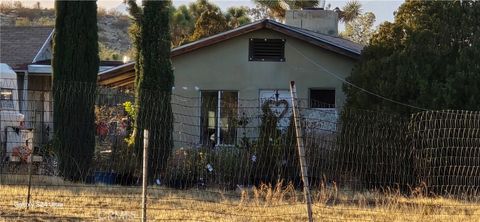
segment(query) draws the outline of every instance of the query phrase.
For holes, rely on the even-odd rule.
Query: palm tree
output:
[[[235,28],[239,26],[243,25],[250,22],[250,18],[248,16],[248,8],[246,7],[230,7],[232,8],[228,8],[226,13],[225,16],[228,24],[230,28]]]
[[[270,16],[275,18],[279,20],[284,20],[286,10],[293,9],[298,9],[309,8],[317,6],[319,2],[318,0],[305,0],[307,1],[299,0],[252,0],[258,5],[263,6],[267,8]]]
[[[197,0],[197,1],[192,3],[189,5],[189,9],[194,18],[196,19],[200,18],[201,14],[207,11],[218,13],[220,13],[221,10],[217,5],[213,4],[207,0]]]
[[[358,17],[362,12],[361,6],[362,7],[361,3],[356,0],[352,0],[352,1],[347,2],[345,6],[343,6],[341,10],[337,8],[335,10],[339,15],[340,22],[341,21],[345,23],[348,23],[352,21]]]

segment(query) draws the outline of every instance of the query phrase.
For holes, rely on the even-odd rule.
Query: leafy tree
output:
[[[184,44],[228,30],[228,29],[237,27],[249,21],[249,19],[245,12],[246,9],[242,8],[236,8],[229,13],[223,14],[219,7],[211,3],[207,0],[197,0],[196,2],[190,3],[188,7],[184,5],[178,7],[178,9],[171,7],[170,13],[171,17],[172,45],[175,47]]]
[[[373,35],[375,31],[373,27],[375,20],[375,15],[371,12],[362,13],[362,6],[360,2],[354,0],[348,2],[343,6],[341,10],[337,8],[334,10],[338,13],[340,21],[345,24],[345,30],[340,34],[342,37],[361,44],[367,45],[370,39]]]
[[[172,46],[177,47],[187,43],[232,29],[250,22],[249,11],[248,7],[230,7],[224,14],[217,5],[213,4],[207,0],[198,0],[188,5],[189,6],[182,5],[177,8],[171,7],[170,12],[171,19],[170,22],[172,41]]]
[[[220,8],[216,5],[212,3],[207,0],[197,0],[197,1],[190,4],[188,8],[195,19],[198,19],[204,11],[214,11],[219,12],[220,10]]]
[[[265,19],[269,19],[274,20],[275,18],[271,15],[269,10],[266,6],[258,4],[256,4],[254,8],[250,8],[249,11],[249,16],[255,21]]]
[[[54,120],[54,146],[58,153],[60,173],[68,180],[78,181],[86,179],[95,148],[94,106],[96,93],[96,84],[99,65],[96,2],[90,1],[86,2],[72,1],[55,1],[56,14],[55,31],[53,42],[53,58],[52,62],[53,74]]]
[[[143,145],[143,129],[149,130],[149,138],[148,142],[149,152],[148,169],[149,167],[149,181],[151,182],[165,172],[167,161],[173,147],[173,116],[171,104],[171,92],[174,82],[173,72],[170,58],[171,42],[169,23],[170,17],[169,8],[171,1],[143,1],[143,8],[139,7],[134,0],[128,0],[130,13],[134,19],[134,24],[131,29],[131,31],[136,50],[136,63],[135,67],[136,73],[136,102],[135,107],[136,111],[135,130],[135,148],[140,155]]]
[[[203,38],[223,32],[228,30],[228,26],[227,21],[224,15],[218,7],[209,3],[205,0],[200,0],[195,4],[191,5],[192,14],[196,15],[196,20],[194,32],[190,38],[190,41],[195,41],[199,39]]]
[[[193,32],[195,24],[195,19],[193,15],[190,11],[185,5],[181,5],[176,9],[173,7],[171,7],[171,24],[172,40],[172,44],[174,47],[179,46],[186,42],[190,36]]]
[[[229,28],[236,28],[240,26],[251,22],[251,21],[248,15],[249,11],[250,10],[246,7],[230,7],[232,8],[228,8],[225,17],[227,21]]]
[[[480,67],[477,63],[480,59],[480,1],[416,1],[408,0],[398,10],[393,23],[387,22],[380,26],[378,33],[374,34],[369,46],[364,49],[361,60],[347,80],[359,87],[393,100],[418,107],[430,109],[471,109],[476,110],[480,108]],[[350,85],[345,85],[344,89],[347,95],[346,107],[364,108],[401,113],[410,113],[419,110],[408,106],[392,102],[372,95]]]
[[[368,12],[363,14],[358,15],[356,18],[345,24],[345,30],[341,34],[341,36],[352,41],[359,43],[363,45],[367,45],[375,32],[375,30],[373,27],[375,20],[375,16],[372,12]]]
[[[284,20],[286,11],[288,9],[298,9],[309,8],[314,7],[318,5],[318,0],[263,0],[253,0],[257,6],[258,5],[263,6],[267,8],[269,17],[271,17],[275,18],[279,20]]]

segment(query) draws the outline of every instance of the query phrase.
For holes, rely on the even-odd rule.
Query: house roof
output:
[[[206,47],[210,46],[244,34],[262,29],[267,29],[276,31],[291,37],[296,38],[311,44],[356,60],[360,57],[363,47],[362,45],[339,37],[326,35],[300,28],[287,25],[268,19],[264,19],[224,32],[187,44],[172,49],[171,56],[174,57],[181,55]],[[134,62],[128,63],[99,73],[99,83],[103,85],[121,87],[125,86],[135,79],[134,72]]]
[[[6,63],[14,69],[24,69],[28,63],[32,63],[37,55],[48,42],[48,40],[53,32],[53,27],[12,26],[0,26],[0,63]]]
[[[187,44],[181,46],[173,49],[171,53],[172,57],[180,55],[211,45],[251,32],[259,30],[264,28],[277,31],[288,36],[293,37],[334,52],[356,59],[358,59],[363,48],[362,44],[355,43],[349,40],[338,37],[326,35],[300,28],[283,24],[269,19],[263,19],[237,28],[229,31],[224,32]]]

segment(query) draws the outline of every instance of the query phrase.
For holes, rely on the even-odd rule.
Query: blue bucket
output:
[[[101,183],[105,184],[112,185],[115,183],[115,179],[117,175],[118,174],[110,172],[104,171],[97,171],[95,172],[94,173],[94,179],[95,183]]]

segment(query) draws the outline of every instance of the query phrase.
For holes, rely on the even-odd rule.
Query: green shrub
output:
[[[212,163],[212,155],[210,151],[206,149],[185,148],[181,148],[174,151],[172,155],[169,159],[167,166],[167,172],[165,176],[165,183],[167,186],[179,189],[187,189],[200,184],[204,184],[208,179],[212,178],[212,172],[208,170],[208,165]]]
[[[342,127],[337,139],[337,145],[334,158],[337,160],[336,166],[345,177],[345,183],[354,188],[375,189],[387,190],[391,188],[398,189],[408,192],[414,181],[414,168],[408,139],[408,121],[403,117],[391,114],[357,110],[344,110],[341,117],[342,123]]]
[[[277,114],[273,113],[270,108],[270,105],[267,101],[262,107],[263,113],[262,120],[262,124],[260,127],[260,132],[259,139],[253,143],[252,155],[255,155],[256,160],[252,167],[252,173],[253,183],[257,185],[264,183],[273,185],[282,180],[285,182],[293,182],[298,181],[300,173],[296,148],[295,135],[293,117],[290,117],[290,124],[286,131],[279,130],[277,126],[279,120],[281,116],[277,118]]]
[[[215,179],[214,182],[222,188],[229,189],[235,189],[237,184],[242,185],[247,185],[249,181],[251,172],[252,162],[249,151],[245,149],[240,149],[236,147],[222,147],[214,151],[215,162],[212,165],[212,170]]]

